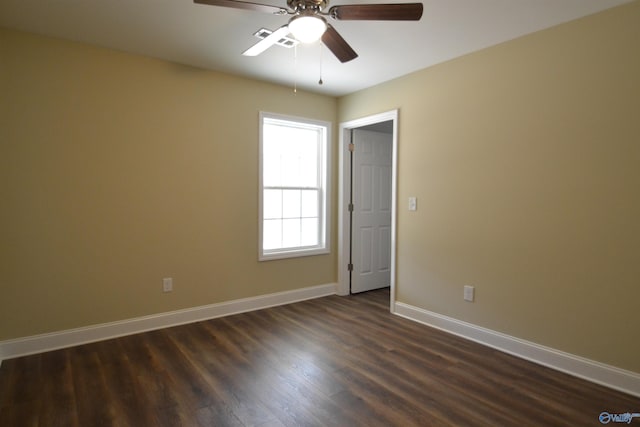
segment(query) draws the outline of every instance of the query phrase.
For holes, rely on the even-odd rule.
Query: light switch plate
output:
[[[409,197],[408,203],[408,207],[409,211],[417,211],[417,198],[415,197]]]

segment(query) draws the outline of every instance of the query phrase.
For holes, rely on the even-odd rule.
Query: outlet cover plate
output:
[[[174,289],[173,288],[172,278],[163,278],[163,292],[170,292]]]
[[[475,291],[475,290],[474,286],[465,285],[464,288],[464,292],[463,297],[465,301],[472,302],[474,301]]]

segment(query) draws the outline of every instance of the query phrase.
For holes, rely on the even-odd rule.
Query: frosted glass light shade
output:
[[[317,16],[299,15],[301,16],[296,16],[291,19],[288,25],[290,31],[296,39],[303,43],[311,43],[320,39],[327,27],[326,21],[321,17]]]

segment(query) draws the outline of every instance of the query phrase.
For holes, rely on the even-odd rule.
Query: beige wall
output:
[[[258,111],[263,110],[336,122],[336,99],[267,84],[74,43],[0,29],[0,340],[66,329],[275,292],[335,282],[335,255],[257,263],[257,213]],[[174,277],[174,292],[165,295],[161,292],[163,277]]]
[[[399,187],[397,299],[406,303],[527,340],[640,373],[640,1],[478,52],[340,99],[339,120],[344,121],[399,107]],[[462,298],[464,284],[476,285],[476,302],[467,304]],[[418,212],[408,212],[405,208],[408,196],[418,196]]]

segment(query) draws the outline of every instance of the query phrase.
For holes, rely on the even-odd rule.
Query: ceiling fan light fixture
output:
[[[327,24],[324,18],[316,15],[298,15],[291,18],[291,19],[288,25],[289,30],[297,40],[303,43],[312,43],[320,39],[326,30],[327,28]]]

